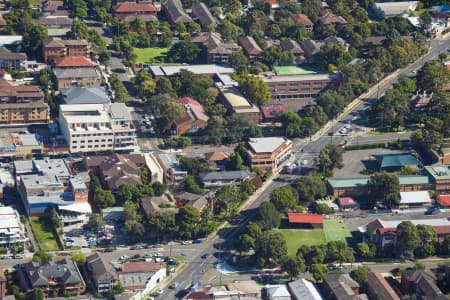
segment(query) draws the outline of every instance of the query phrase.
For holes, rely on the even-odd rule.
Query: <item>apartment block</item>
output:
[[[133,125],[131,116],[124,103],[115,103],[111,104],[92,104],[70,105],[60,105],[59,122],[60,128],[69,146],[69,151],[73,153],[76,152],[92,152],[112,150],[117,151],[130,152],[134,150],[135,142],[135,129]]]
[[[89,56],[90,50],[89,43],[85,40],[65,40],[58,38],[49,38],[44,42],[43,47],[43,56],[45,62],[49,63],[66,56],[82,56],[86,57]]]
[[[12,245],[19,242],[24,242],[28,240],[26,237],[24,225],[21,223],[18,211],[11,207],[0,207],[0,246],[3,247]]]

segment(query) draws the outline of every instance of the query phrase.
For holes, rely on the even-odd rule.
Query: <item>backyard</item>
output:
[[[34,235],[38,242],[41,250],[46,251],[55,251],[60,250],[57,242],[57,238],[54,234],[51,221],[48,217],[31,217],[30,222]]]
[[[163,62],[164,58],[169,50],[169,48],[134,48],[133,50],[137,57],[136,62],[137,63],[146,63]]]

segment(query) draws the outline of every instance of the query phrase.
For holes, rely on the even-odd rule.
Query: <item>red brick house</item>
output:
[[[152,3],[148,3],[123,2],[125,3],[118,3],[114,8],[115,19],[119,20],[132,21],[138,17],[144,20],[144,21],[148,21],[156,18],[157,14],[157,9]]]
[[[184,105],[185,113],[182,117],[175,120],[172,129],[175,134],[180,135],[184,134],[188,132],[195,132],[206,127],[208,122],[209,118],[204,111],[203,106],[197,101],[189,97],[185,97],[177,100],[177,103]]]

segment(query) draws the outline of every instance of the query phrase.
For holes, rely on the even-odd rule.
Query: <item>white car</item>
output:
[[[188,245],[192,244],[192,241],[184,241],[183,240],[182,245]]]
[[[124,260],[129,259],[129,256],[123,255],[122,256],[121,255],[119,259],[121,260]]]

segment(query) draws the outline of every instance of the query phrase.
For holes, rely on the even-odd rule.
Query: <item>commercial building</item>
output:
[[[417,170],[421,164],[418,159],[414,156],[408,153],[402,153],[400,154],[388,154],[376,155],[374,156],[377,162],[379,170],[389,171],[390,172],[397,171],[403,168],[409,168],[415,170]]]
[[[111,150],[129,152],[134,150],[135,144],[135,130],[130,113],[124,103],[113,103],[109,105],[102,104],[61,105],[59,112],[59,123],[61,131],[65,138],[69,146],[69,151],[73,153],[80,152],[91,152]]]
[[[20,69],[22,63],[23,64],[27,59],[27,55],[24,53],[17,53],[9,51],[7,48],[0,48],[0,69]]]
[[[172,129],[173,133],[177,135],[181,135],[190,132],[195,132],[206,127],[208,122],[209,118],[206,114],[202,105],[197,101],[189,97],[184,97],[182,98],[178,98],[176,102],[183,105],[185,110],[185,114],[181,117],[175,120]]]
[[[89,56],[90,50],[89,43],[85,40],[63,40],[59,38],[50,38],[45,40],[43,44],[43,52],[44,62],[51,63],[63,57],[68,56],[82,56],[86,57]]]
[[[229,185],[235,185],[239,186],[244,180],[248,179],[252,179],[256,174],[256,173],[240,170],[242,171],[228,171],[200,173],[199,177],[202,184],[205,188],[218,188]]]
[[[74,68],[57,68],[53,69],[54,75],[56,79],[57,89],[76,87],[100,87],[101,82],[99,75],[94,67],[76,67]]]
[[[414,11],[417,7],[418,1],[402,1],[400,2],[384,2],[374,3],[372,8],[374,12],[378,17],[383,18],[387,18],[397,16],[407,16],[409,13],[409,11]]]
[[[281,163],[290,157],[291,151],[293,146],[292,141],[284,137],[267,137],[263,138],[250,138],[246,144],[250,158],[251,162],[251,168],[258,168],[264,173],[268,171],[276,173],[279,171],[279,167]]]
[[[26,236],[24,225],[21,223],[19,213],[13,208],[8,206],[0,207],[0,247],[8,247],[13,245],[16,243],[22,243],[27,241],[28,239]]]
[[[261,116],[260,111],[258,107],[254,105],[249,103],[249,102],[241,93],[237,87],[233,86],[225,86],[220,89],[220,98],[225,107],[231,113],[241,114],[246,116],[250,118],[255,124],[259,123]]]
[[[87,257],[87,266],[92,278],[92,282],[94,286],[97,293],[107,292],[117,286],[118,280],[118,275],[114,269],[111,263],[106,260],[101,253],[95,252],[95,253]]]
[[[128,22],[134,21],[137,17],[145,21],[149,21],[156,18],[157,14],[157,9],[153,4],[149,3],[139,2],[140,3],[132,2],[125,2],[121,3],[117,3],[114,7],[114,13],[116,20],[124,20]]]
[[[324,220],[323,215],[319,214],[294,213],[288,213],[288,219],[290,226],[296,227],[307,228],[323,228]]]
[[[184,65],[172,66],[174,65],[166,66],[156,65],[150,66],[150,71],[156,80],[162,77],[169,77],[178,74],[182,70],[186,70],[195,74],[200,75],[214,76],[217,74],[231,74],[235,73],[234,68],[225,65],[211,64],[204,64],[200,65]]]
[[[180,184],[184,181],[187,176],[187,171],[182,169],[178,158],[176,154],[172,153],[170,154],[161,154],[157,156],[157,160],[163,170],[164,178],[164,183],[171,184]]]
[[[154,289],[158,283],[162,282],[166,277],[166,269],[165,264],[158,264],[151,262],[142,261],[140,262],[127,262],[122,265],[122,270],[119,274],[119,279],[123,288],[128,291],[143,291],[143,294],[147,293]]]
[[[59,292],[74,292],[78,294],[86,292],[86,285],[76,264],[69,258],[66,258],[57,263],[51,261],[47,264],[41,265],[33,261],[19,265],[18,270],[19,283],[24,291],[32,291],[39,288],[44,290],[43,291],[47,294],[54,291]]]
[[[19,124],[42,123],[47,123],[49,117],[48,110],[48,106],[44,101],[44,94],[38,86],[14,86],[5,81],[0,81],[0,124]]]

